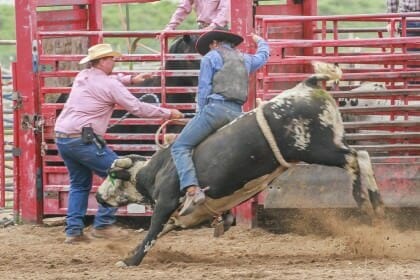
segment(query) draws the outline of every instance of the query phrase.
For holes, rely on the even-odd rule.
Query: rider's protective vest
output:
[[[217,72],[215,74],[213,78],[213,93],[219,94],[223,96],[228,100],[235,101],[242,104],[247,100],[248,90],[248,81],[249,77],[246,69],[243,55],[236,50],[223,47],[219,47],[217,50],[221,56],[224,63],[221,69]]]

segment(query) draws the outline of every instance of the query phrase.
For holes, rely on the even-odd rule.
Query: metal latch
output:
[[[32,129],[33,127],[33,117],[27,114],[26,114],[22,116],[21,124],[21,128],[24,130]]]
[[[44,191],[44,198],[51,199],[57,199],[59,198],[59,194],[58,191]]]
[[[45,122],[44,118],[40,115],[35,115],[31,116],[31,115],[26,114],[22,116],[21,127],[23,130],[27,130],[32,129],[35,135],[36,134],[41,134],[41,156],[45,156],[46,155],[46,151],[48,148],[48,146],[45,140],[44,129]]]
[[[34,115],[24,114],[22,117],[21,124],[21,128],[24,130],[32,129],[34,132],[35,133],[41,133],[43,132],[44,120],[42,116],[38,115]]]
[[[34,133],[43,133],[43,130],[45,122],[42,116],[38,115],[34,115]]]

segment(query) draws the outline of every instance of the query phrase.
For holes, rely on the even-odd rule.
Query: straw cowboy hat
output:
[[[208,46],[214,41],[212,40],[221,41],[226,41],[232,43],[235,47],[241,43],[242,43],[244,39],[239,35],[227,31],[219,30],[212,30],[201,35],[198,39],[196,43],[196,48],[197,52],[204,56],[206,54],[210,51],[210,47]]]
[[[96,44],[88,49],[88,55],[82,59],[80,60],[79,64],[83,64],[93,60],[105,57],[117,57],[121,56],[121,53],[114,51],[113,50],[110,44]]]

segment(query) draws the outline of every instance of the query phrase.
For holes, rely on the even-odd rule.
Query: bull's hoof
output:
[[[115,265],[120,268],[126,268],[129,266],[123,261],[118,261]]]
[[[224,232],[228,231],[232,225],[233,225],[235,221],[235,217],[229,212],[227,214],[223,215],[223,220]]]
[[[374,210],[376,217],[380,219],[384,219],[385,217],[385,208],[382,204],[381,206],[377,206]]]
[[[214,234],[213,236],[217,238],[218,237],[222,236],[224,233],[225,232],[224,225],[223,221],[221,221],[216,224],[215,225],[214,230]]]
[[[375,214],[371,205],[371,204],[366,201],[364,202],[360,205],[360,211],[364,214],[371,218],[375,217]]]

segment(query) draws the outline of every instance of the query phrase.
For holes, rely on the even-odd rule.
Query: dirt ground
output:
[[[139,225],[125,222],[120,225],[128,228],[130,235],[127,240],[113,241],[93,240],[88,244],[72,245],[63,244],[64,237],[63,226],[50,227],[35,225],[22,225],[0,228],[0,279],[172,279],[207,279],[211,280],[230,279],[370,279],[420,279],[420,229],[397,225],[394,221],[372,226],[364,224],[357,219],[331,214],[320,213],[316,216],[312,214],[300,217],[290,216],[288,221],[287,230],[279,231],[277,222],[267,219],[262,227],[251,229],[238,225],[233,227],[221,237],[214,238],[212,229],[206,226],[200,228],[172,232],[160,239],[139,267],[119,268],[114,264],[126,255],[144,236],[146,231],[138,232]],[[414,216],[414,224],[418,224],[420,219],[418,215]]]

